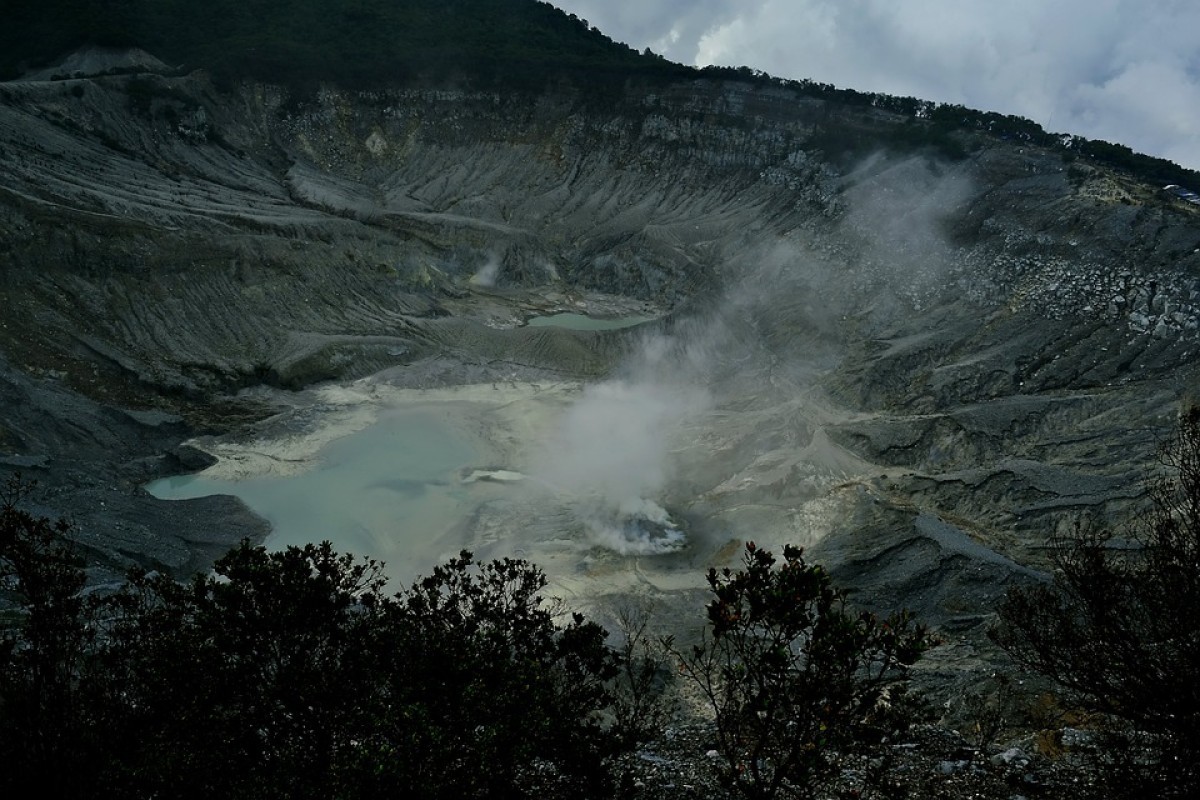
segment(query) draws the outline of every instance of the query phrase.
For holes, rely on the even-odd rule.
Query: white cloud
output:
[[[1030,117],[1049,129],[1114,141],[1200,170],[1200,4],[1190,0],[1057,0],[1051,3],[1040,0],[887,0],[555,0],[558,5],[585,18],[611,36],[640,49],[647,46],[673,60],[696,64],[746,65],[781,77],[805,78],[866,91],[881,91]]]

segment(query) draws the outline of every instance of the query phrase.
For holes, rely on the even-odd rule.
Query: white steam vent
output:
[[[682,548],[686,543],[686,534],[665,509],[654,501],[638,498],[621,504],[612,520],[594,519],[586,520],[595,542],[624,555],[650,555],[666,553]]]
[[[612,380],[586,387],[578,401],[564,415],[561,428],[545,454],[538,471],[541,482],[568,496],[594,543],[623,554],[658,554],[678,549],[686,543],[685,532],[655,498],[661,497],[670,473],[670,440],[680,421],[706,404],[706,393],[682,383],[647,380]]]

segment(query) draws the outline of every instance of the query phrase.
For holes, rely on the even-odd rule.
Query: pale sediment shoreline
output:
[[[398,388],[371,378],[351,384],[321,387],[294,398],[298,405],[264,421],[253,432],[217,437],[201,437],[189,443],[217,458],[217,462],[199,474],[207,478],[236,481],[252,477],[287,477],[311,470],[319,461],[321,451],[332,442],[368,428],[390,411],[419,410],[436,416],[481,455],[483,464],[521,470],[512,460],[525,461],[529,447],[545,440],[546,433],[553,425],[553,417],[563,409],[580,384],[570,382],[548,383],[495,382],[429,389]]]

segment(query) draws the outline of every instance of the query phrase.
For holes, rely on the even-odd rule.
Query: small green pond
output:
[[[640,316],[612,318],[598,318],[576,313],[565,312],[553,315],[533,317],[528,320],[526,324],[531,327],[559,327],[574,330],[582,330],[595,331],[612,330],[630,327],[649,321],[651,317]]]

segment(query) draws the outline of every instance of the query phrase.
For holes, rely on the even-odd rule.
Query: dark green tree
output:
[[[119,749],[106,755],[110,767],[103,776],[104,793],[111,796],[350,797],[358,762],[356,741],[373,725],[377,681],[372,645],[377,639],[384,581],[378,564],[335,553],[327,543],[271,552],[245,543],[218,561],[212,572],[183,585],[163,575],[136,574],[110,604],[112,610],[92,697],[101,701],[97,719]]]
[[[1200,790],[1200,585],[1200,408],[1192,408],[1182,416],[1177,434],[1159,449],[1165,474],[1148,482],[1149,509],[1129,530],[1115,531],[1096,526],[1084,526],[1057,550],[1054,583],[1011,591],[1001,608],[993,637],[1024,667],[1047,676],[1070,691],[1076,701],[1110,719],[1110,753],[1146,748],[1131,791],[1138,796],[1195,797]]]
[[[70,525],[33,514],[19,506],[34,487],[15,476],[0,491],[0,750],[7,764],[0,772],[0,796],[16,796],[15,791],[32,785],[48,795],[71,797],[81,793],[92,754],[79,685],[94,643],[94,629],[90,622],[91,605],[81,594],[85,579],[81,560],[63,537]],[[67,762],[76,763],[76,770],[63,770]]]
[[[546,577],[529,563],[512,559],[480,564],[465,552],[397,595],[386,595],[380,564],[335,553],[328,542],[274,552],[244,543],[217,562],[212,572],[182,584],[160,573],[137,572],[120,591],[84,595],[84,576],[63,537],[71,528],[21,511],[15,495],[0,504],[0,585],[5,601],[0,654],[0,745],[11,763],[0,774],[0,788],[14,791],[35,785],[53,797],[408,798],[611,797],[616,759],[646,733],[640,706],[620,706],[615,679],[630,675],[623,652],[607,647],[605,629],[575,614],[562,620],[557,607],[543,599]]]
[[[605,630],[575,614],[562,627],[555,623],[555,609],[541,598],[547,582],[542,572],[523,561],[507,559],[479,565],[464,552],[400,595],[388,609],[388,634],[396,637],[385,665],[388,719],[380,728],[384,735],[376,746],[401,750],[410,755],[388,762],[397,773],[389,780],[412,788],[419,797],[458,798],[526,796],[537,797],[611,797],[611,762],[624,738],[619,731],[602,725],[598,715],[613,704],[611,687],[621,662],[617,653],[604,645]]]
[[[121,746],[107,755],[112,768],[103,776],[107,796],[344,797],[477,798],[609,796],[612,760],[625,740],[598,717],[612,702],[611,682],[619,667],[619,654],[606,646],[604,629],[576,615],[561,625],[540,595],[546,579],[534,566],[513,559],[479,565],[465,552],[393,598],[385,595],[379,565],[336,554],[327,543],[271,552],[245,544],[216,563],[214,573],[181,585],[161,575],[138,575],[112,602],[117,611],[99,659],[104,677],[96,692],[106,699],[97,715]]]
[[[707,606],[710,635],[687,653],[678,653],[685,677],[699,689],[715,715],[720,778],[748,798],[811,797],[833,768],[835,752],[898,722],[883,712],[885,695],[903,679],[903,669],[915,662],[928,643],[926,631],[905,612],[882,621],[869,613],[852,611],[824,568],[806,563],[799,547],[785,546],[782,560],[748,542],[741,570],[710,570],[707,581],[715,597]]]

